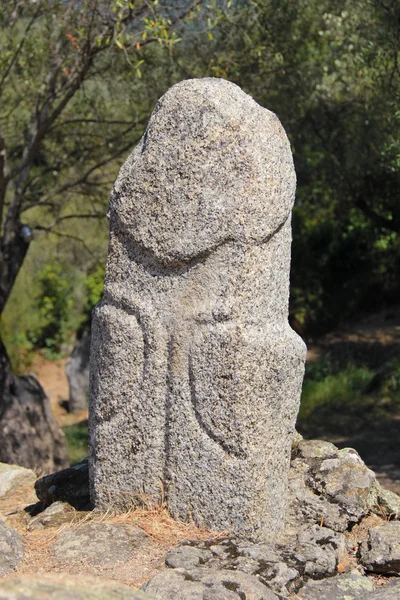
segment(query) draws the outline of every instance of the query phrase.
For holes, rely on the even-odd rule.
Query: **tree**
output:
[[[298,325],[315,331],[332,327],[338,319],[352,316],[359,310],[395,300],[400,290],[398,274],[400,267],[400,222],[399,199],[400,179],[400,7],[397,0],[363,0],[355,5],[351,0],[253,0],[247,3],[236,0],[224,14],[207,46],[200,37],[196,53],[204,59],[198,62],[198,74],[210,69],[215,75],[227,77],[242,86],[262,105],[277,113],[291,139],[298,179],[297,200],[294,211],[292,279],[292,314]]]
[[[3,311],[32,239],[34,231],[51,231],[56,234],[74,236],[59,229],[60,224],[69,220],[105,217],[103,189],[109,189],[111,165],[129,150],[142,133],[149,107],[158,91],[156,84],[143,102],[145,89],[141,81],[146,62],[169,52],[179,40],[179,33],[200,5],[200,0],[161,2],[157,0],[11,0],[0,8],[0,316]],[[0,342],[0,421],[11,405],[16,402],[15,383],[4,346]],[[139,90],[141,103],[136,102],[134,96]]]

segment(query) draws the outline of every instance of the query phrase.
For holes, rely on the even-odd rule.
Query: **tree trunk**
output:
[[[65,468],[68,464],[68,460],[64,436],[51,412],[49,400],[37,379],[34,375],[18,376],[13,374],[5,346],[0,337],[0,462],[13,463],[37,470],[42,474]],[[3,311],[29,246],[29,240],[24,239],[21,234],[22,226],[17,223],[4,233],[0,255],[0,315]]]

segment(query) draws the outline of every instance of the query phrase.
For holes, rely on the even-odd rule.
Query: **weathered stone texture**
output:
[[[7,574],[16,568],[21,563],[24,553],[24,547],[22,539],[18,532],[8,526],[0,519],[0,577]]]
[[[89,364],[91,336],[89,331],[85,331],[82,336],[77,342],[71,354],[67,359],[65,368],[68,379],[69,387],[68,411],[72,412],[78,412],[88,408],[89,378]]]
[[[287,323],[291,235],[290,218],[295,190],[295,176],[289,143],[279,120],[233,84],[219,79],[187,80],[171,88],[157,104],[143,138],[122,167],[109,202],[110,240],[104,297],[94,314],[92,333],[90,435],[90,465],[92,497],[97,507],[123,510],[143,494],[157,502],[165,498],[172,514],[217,529],[232,529],[239,535],[262,539],[273,539],[284,527],[291,442],[298,409],[306,348]]]

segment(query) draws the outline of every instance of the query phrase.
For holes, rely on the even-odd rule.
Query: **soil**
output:
[[[57,421],[61,427],[75,424],[87,419],[88,415],[87,411],[83,411],[74,414],[67,411],[67,405],[69,394],[69,387],[65,369],[66,358],[54,361],[48,360],[38,353],[35,356],[30,366],[29,370],[36,375],[49,398],[52,411]]]

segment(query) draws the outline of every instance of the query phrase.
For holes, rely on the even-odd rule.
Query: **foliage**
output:
[[[293,245],[291,317],[294,325],[304,333],[329,329],[341,318],[347,318],[359,311],[396,301],[400,288],[398,274],[400,267],[400,215],[398,197],[400,185],[400,8],[397,0],[363,0],[355,4],[349,0],[254,0],[245,3],[237,0],[223,10],[211,40],[206,44],[201,36],[196,40],[196,51],[206,62],[196,64],[196,74],[210,73],[228,78],[245,88],[260,103],[278,114],[291,139],[298,179],[297,199],[293,217]]]
[[[95,268],[103,256],[86,236],[90,221],[97,218],[104,220],[106,200],[120,160],[141,136],[149,110],[171,73],[168,58],[188,20],[195,17],[200,2],[190,0],[169,4],[157,0],[132,2],[128,0],[105,2],[97,0],[35,0],[19,0],[1,5],[0,12],[0,314],[7,302],[32,240],[32,235],[23,235],[22,223],[28,223],[37,240],[42,232],[69,242],[71,253],[76,253],[77,243],[84,249],[83,255],[90,258],[85,264],[73,259],[83,276]]]
[[[42,325],[40,329],[31,335],[32,340],[37,348],[45,348],[47,356],[56,356],[60,353],[62,344],[66,341],[66,336],[70,328],[71,311],[72,301],[72,286],[71,281],[66,278],[62,270],[61,265],[47,265],[42,272],[39,273],[39,280],[40,294],[37,300],[37,308],[41,319]]]
[[[322,359],[307,365],[305,380],[303,386],[301,404],[298,421],[299,431],[307,437],[324,437],[330,439],[345,436],[353,435],[360,431],[371,429],[391,418],[400,409],[400,359],[393,359],[384,364],[378,371],[374,372],[367,368],[358,366],[354,360],[343,368],[330,362],[329,355]]]
[[[88,456],[88,424],[87,419],[76,424],[65,426],[62,429],[65,435],[68,455],[71,465],[72,466]]]

